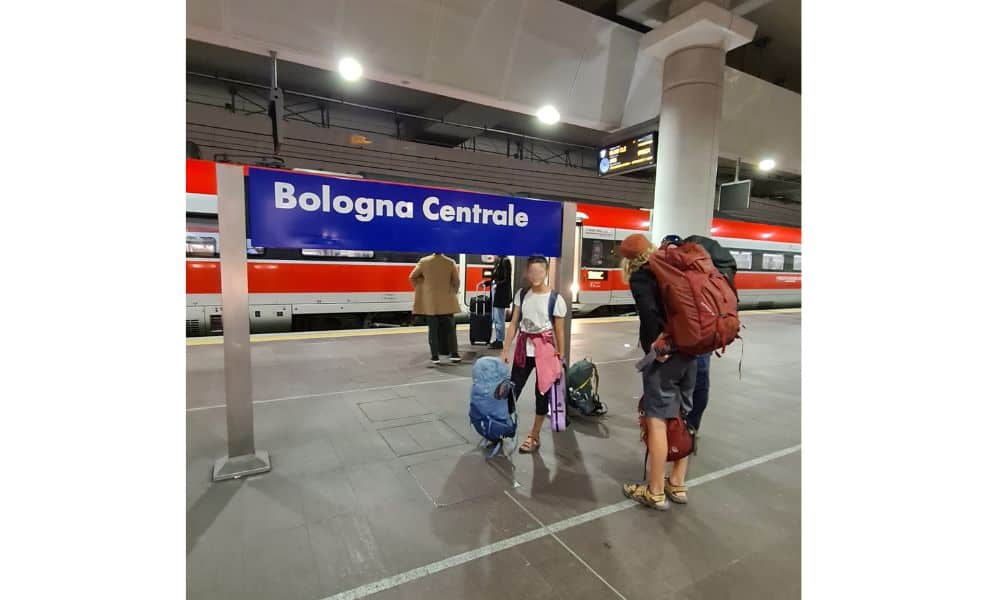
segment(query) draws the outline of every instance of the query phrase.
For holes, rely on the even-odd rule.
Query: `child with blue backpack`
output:
[[[502,352],[502,362],[509,363],[511,358],[509,351],[512,339],[514,345],[513,362],[511,373],[515,399],[519,396],[531,372],[536,371],[535,408],[535,417],[531,431],[519,447],[519,453],[535,453],[540,446],[540,430],[548,413],[549,403],[547,395],[551,387],[562,375],[564,348],[564,318],[568,312],[565,300],[545,283],[548,267],[547,258],[540,256],[533,256],[528,258],[525,275],[530,285],[515,294],[511,320],[504,341]]]

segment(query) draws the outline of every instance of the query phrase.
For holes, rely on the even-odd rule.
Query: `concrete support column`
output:
[[[757,26],[713,3],[703,2],[677,15],[662,25],[644,35],[640,46],[642,51],[663,59],[663,80],[653,210],[651,220],[653,241],[658,242],[666,234],[675,233],[684,237],[694,234],[709,235],[714,204],[725,60],[728,51],[752,40]]]
[[[658,144],[653,213],[651,218],[653,239],[658,242],[664,235],[675,233],[684,237],[694,234],[708,235],[712,219],[722,105],[722,85],[725,52],[722,48],[695,46],[679,50],[664,59],[663,91],[658,133]]]

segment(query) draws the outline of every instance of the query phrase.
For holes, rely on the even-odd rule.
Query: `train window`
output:
[[[186,220],[187,225],[186,230],[189,232],[199,232],[218,233],[218,223],[217,218],[197,217],[189,215]]]
[[[374,258],[374,251],[349,250],[329,249],[304,249],[301,251],[303,256],[323,257],[346,258]]]
[[[794,255],[793,260],[793,271],[802,271],[802,264],[801,255]]]
[[[784,269],[784,254],[774,254],[764,253],[762,256],[762,270],[783,271]]]
[[[615,247],[617,243],[611,240],[605,240],[589,238],[584,238],[582,242],[581,263],[581,267],[586,268],[596,268],[613,269],[620,266],[616,258]]]
[[[186,238],[186,254],[190,257],[213,257],[217,256],[218,250],[218,235],[209,233],[199,232],[188,232]]]
[[[746,251],[731,250],[730,252],[736,262],[736,266],[738,270],[751,270],[752,266],[752,252]]]

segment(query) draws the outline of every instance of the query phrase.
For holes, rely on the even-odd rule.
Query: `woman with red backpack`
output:
[[[639,405],[648,451],[648,475],[646,483],[627,483],[622,486],[625,496],[654,509],[665,510],[669,508],[668,498],[675,503],[687,503],[687,493],[684,483],[688,461],[687,456],[676,461],[668,479],[666,475],[666,463],[669,451],[668,420],[675,419],[691,409],[697,369],[695,357],[674,350],[666,346],[662,335],[667,319],[657,280],[648,263],[650,254],[657,250],[643,234],[632,234],[621,243],[620,252],[624,258],[622,267],[635,301],[640,324],[639,330],[640,344],[646,354],[655,356],[643,370],[643,393]]]

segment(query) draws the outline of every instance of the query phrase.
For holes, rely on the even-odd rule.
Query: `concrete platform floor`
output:
[[[638,359],[635,321],[574,322],[573,359],[589,355],[600,365],[600,393],[610,412],[601,419],[576,418],[566,432],[553,434],[543,429],[541,453],[486,461],[466,417],[472,360],[490,350],[460,342],[467,362],[428,369],[426,335],[407,333],[262,342],[252,345],[257,446],[271,453],[273,471],[247,480],[211,484],[211,463],[226,453],[221,345],[191,345],[187,351],[187,598],[278,598],[283,599],[372,598],[761,599],[797,598],[800,594],[800,314],[786,312],[747,314],[742,379],[738,379],[739,343],[713,362],[710,404],[703,421],[699,451],[689,470],[690,504],[661,513],[633,506],[621,496],[620,483],[641,477],[643,448],[638,439],[635,407],[641,384],[631,365]],[[518,404],[522,436],[532,416],[533,401],[527,392]]]

